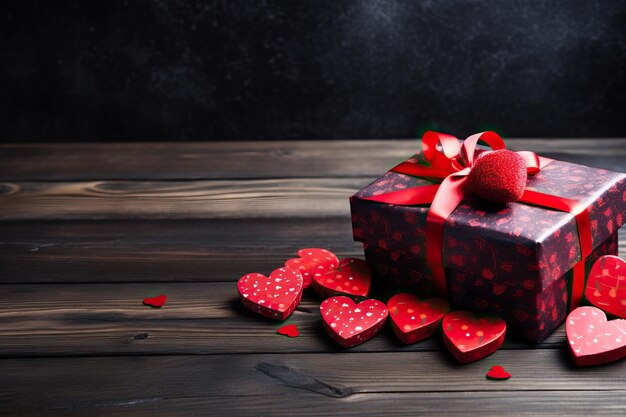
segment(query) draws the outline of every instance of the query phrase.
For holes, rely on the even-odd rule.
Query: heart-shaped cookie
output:
[[[154,297],[149,297],[144,299],[143,302],[144,305],[149,306],[154,308],[158,308],[162,307],[165,303],[167,299],[167,295],[161,294]]]
[[[285,335],[291,338],[293,338],[299,336],[299,332],[297,328],[297,325],[293,324],[290,324],[283,326],[277,330],[277,334]]]
[[[589,273],[585,291],[585,296],[590,303],[608,313],[622,318],[626,318],[626,262],[617,256],[607,255],[599,258],[593,265]]]
[[[293,258],[286,261],[285,266],[291,268],[298,270],[301,274],[303,279],[303,287],[308,288],[311,284],[313,277],[326,272],[338,266],[339,261],[335,254],[325,249],[319,248],[306,248],[304,249],[300,249],[297,253],[300,258]]]
[[[336,295],[345,295],[357,299],[366,298],[369,292],[372,278],[372,273],[368,264],[363,260],[355,258],[347,258],[341,260],[337,266],[324,273],[313,275],[312,287],[317,294],[324,298],[327,298]]]
[[[325,299],[320,306],[320,310],[326,330],[335,341],[342,346],[347,348],[355,346],[370,339],[382,329],[388,314],[387,306],[378,300],[370,299],[365,300],[357,304],[350,298],[344,296],[338,296]]]
[[[299,303],[301,299],[303,287],[303,280],[301,275],[296,269],[286,268],[279,268],[272,272],[269,277],[259,273],[253,273],[247,274],[240,278],[238,282],[238,290],[243,304],[249,309],[263,316],[274,319],[285,320],[294,310]]]
[[[422,301],[414,295],[406,293],[402,293],[393,296],[389,299],[387,304],[391,321],[391,325],[394,332],[403,343],[407,344],[411,344],[430,337],[439,326],[444,316],[450,311],[450,304],[445,300],[437,298],[431,298]]]
[[[566,332],[569,347],[576,366],[586,366],[604,364],[623,358],[626,354],[626,319],[617,319],[608,321],[604,312],[596,307],[587,306],[577,308],[569,314],[566,323]]]
[[[461,363],[469,363],[483,358],[495,352],[502,344],[504,340],[506,331],[506,323],[500,318],[496,316],[486,316],[478,318],[472,313],[467,311],[455,311],[446,315],[443,320],[442,325],[444,336],[444,343],[453,356]]]

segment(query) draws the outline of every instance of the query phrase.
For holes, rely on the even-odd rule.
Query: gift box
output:
[[[530,173],[522,200],[504,205],[487,202],[460,186],[458,180],[471,171],[473,163],[480,154],[490,150],[475,146],[483,140],[494,149],[503,149],[504,145],[494,133],[474,135],[463,143],[449,136],[428,132],[423,141],[424,149],[362,189],[350,198],[354,239],[363,242],[366,259],[376,273],[376,284],[394,293],[408,290],[424,297],[436,294],[448,298],[454,306],[480,313],[496,313],[506,320],[510,330],[530,341],[541,341],[562,323],[568,312],[580,303],[586,271],[598,256],[617,253],[617,231],[623,223],[626,210],[626,174],[543,158],[524,151]],[[440,208],[447,204],[448,214]]]

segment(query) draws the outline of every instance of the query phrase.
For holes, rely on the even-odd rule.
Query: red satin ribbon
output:
[[[462,142],[452,135],[428,131],[422,137],[422,147],[424,156],[429,165],[421,165],[414,162],[403,162],[392,169],[393,172],[414,176],[441,180],[440,184],[425,185],[365,198],[367,200],[396,205],[419,205],[430,204],[426,222],[426,260],[431,266],[435,291],[441,296],[448,297],[442,256],[444,227],[447,219],[465,197],[467,176],[471,170],[477,157],[476,148],[478,141],[483,141],[493,150],[507,149],[505,143],[497,133],[488,131],[472,135]],[[584,288],[585,272],[585,258],[592,252],[592,240],[588,208],[577,201],[538,192],[526,190],[520,201],[525,203],[566,212],[574,214],[577,224],[582,260],[575,265],[570,309],[575,308],[580,302]],[[528,151],[517,152],[526,162],[528,175],[535,175],[552,160]]]

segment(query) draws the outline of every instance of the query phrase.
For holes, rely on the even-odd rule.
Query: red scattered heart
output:
[[[607,255],[599,258],[593,265],[589,273],[588,279],[585,291],[585,296],[590,303],[608,313],[622,318],[626,318],[626,262],[617,256]]]
[[[370,339],[378,333],[382,328],[388,315],[388,311],[385,304],[377,300],[371,299],[365,300],[357,304],[350,298],[345,296],[339,296],[325,299],[320,306],[320,310],[326,330],[335,341],[342,346],[347,348],[355,346]]]
[[[339,265],[339,261],[335,254],[325,249],[319,248],[305,248],[298,251],[299,258],[293,258],[286,261],[285,266],[291,268],[298,270],[301,274],[303,279],[303,288],[308,288],[311,284],[313,277],[318,275],[338,266]]]
[[[566,332],[569,347],[576,365],[581,366],[599,365],[615,361],[626,356],[626,320],[620,319],[608,321],[604,312],[596,307],[586,306],[577,308],[569,314],[566,323]]]
[[[391,325],[394,332],[403,343],[410,344],[415,343],[431,336],[440,324],[442,319],[450,311],[450,306],[448,302],[442,299],[436,298],[431,298],[423,301],[411,294],[405,293],[395,295],[389,299],[387,304],[391,321]]]
[[[372,272],[368,264],[364,260],[353,258],[347,258],[341,260],[338,265],[325,272],[313,276],[312,286],[316,293],[322,297],[327,298],[336,295],[343,295],[350,296],[357,299],[362,298],[366,298],[369,292],[372,278]]]
[[[253,273],[247,274],[240,278],[238,282],[238,289],[242,303],[249,309],[263,316],[274,319],[285,320],[293,312],[300,301],[302,295],[303,285],[303,280],[301,275],[296,269],[286,268],[279,268],[272,272],[269,278],[261,273]]]
[[[444,343],[453,356],[461,363],[469,363],[483,358],[495,352],[502,344],[504,340],[506,331],[506,323],[500,318],[496,316],[488,316],[477,318],[473,313],[466,311],[455,311],[446,315],[443,320],[442,324],[444,335]]]
[[[154,297],[150,297],[143,299],[143,304],[154,308],[159,308],[163,306],[166,302],[167,298],[167,296],[163,294]]]
[[[498,365],[493,365],[486,375],[486,378],[494,380],[505,380],[510,378],[511,374],[506,371],[503,367]]]
[[[277,329],[277,333],[283,335],[285,335],[292,338],[299,336],[299,332],[296,325],[294,324],[290,324],[286,325],[281,327],[282,328]]]

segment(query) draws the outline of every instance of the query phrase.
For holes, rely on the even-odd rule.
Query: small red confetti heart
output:
[[[278,329],[277,332],[278,334],[285,335],[292,338],[299,336],[299,332],[296,325],[294,324],[288,324]]]
[[[326,272],[332,268],[336,268],[339,264],[339,261],[335,254],[325,249],[319,248],[306,248],[304,249],[300,249],[297,253],[300,258],[293,258],[286,261],[285,266],[291,268],[298,270],[301,274],[303,279],[303,288],[308,288],[311,284],[313,277]]]
[[[510,378],[511,374],[505,371],[503,367],[498,365],[494,365],[494,367],[493,365],[487,374],[486,373],[486,378],[494,380],[505,380]]]
[[[604,364],[626,357],[626,319],[617,319],[608,321],[604,312],[596,307],[586,306],[577,308],[569,314],[566,323],[566,334],[570,351],[577,366],[587,366]]]
[[[607,255],[599,258],[593,265],[589,273],[588,279],[585,291],[585,296],[590,303],[608,313],[622,318],[626,318],[626,262],[617,256]]]
[[[447,348],[458,361],[462,363],[469,363],[483,358],[495,352],[502,344],[504,340],[506,331],[506,324],[502,319],[496,316],[488,316],[477,318],[473,313],[466,311],[455,311],[446,315],[443,320],[442,324],[444,335],[444,342]]]
[[[363,260],[355,258],[347,258],[341,260],[338,266],[318,275],[313,275],[312,287],[318,295],[325,299],[335,295],[343,295],[350,296],[354,298],[364,298],[368,295],[372,278],[372,273],[368,264]]]
[[[391,320],[391,325],[394,332],[405,344],[411,344],[425,339],[431,336],[440,324],[442,319],[450,311],[450,306],[448,302],[442,299],[436,298],[431,298],[423,301],[411,294],[405,293],[395,295],[389,299],[387,304]]]
[[[325,328],[331,337],[340,345],[347,348],[355,346],[368,340],[377,334],[382,328],[388,315],[388,311],[386,305],[378,300],[368,299],[356,304],[351,298],[343,296],[339,296],[325,299],[320,306],[320,310],[324,323]]]
[[[263,316],[274,319],[281,320],[285,320],[295,309],[301,300],[302,292],[302,277],[297,269],[285,268],[279,268],[272,272],[269,277],[259,273],[253,273],[247,274],[240,278],[238,282],[238,289],[242,303],[249,309]]]
[[[167,299],[167,296],[163,294],[153,297],[146,298],[143,300],[143,304],[154,308],[158,308],[162,307],[165,303]]]

